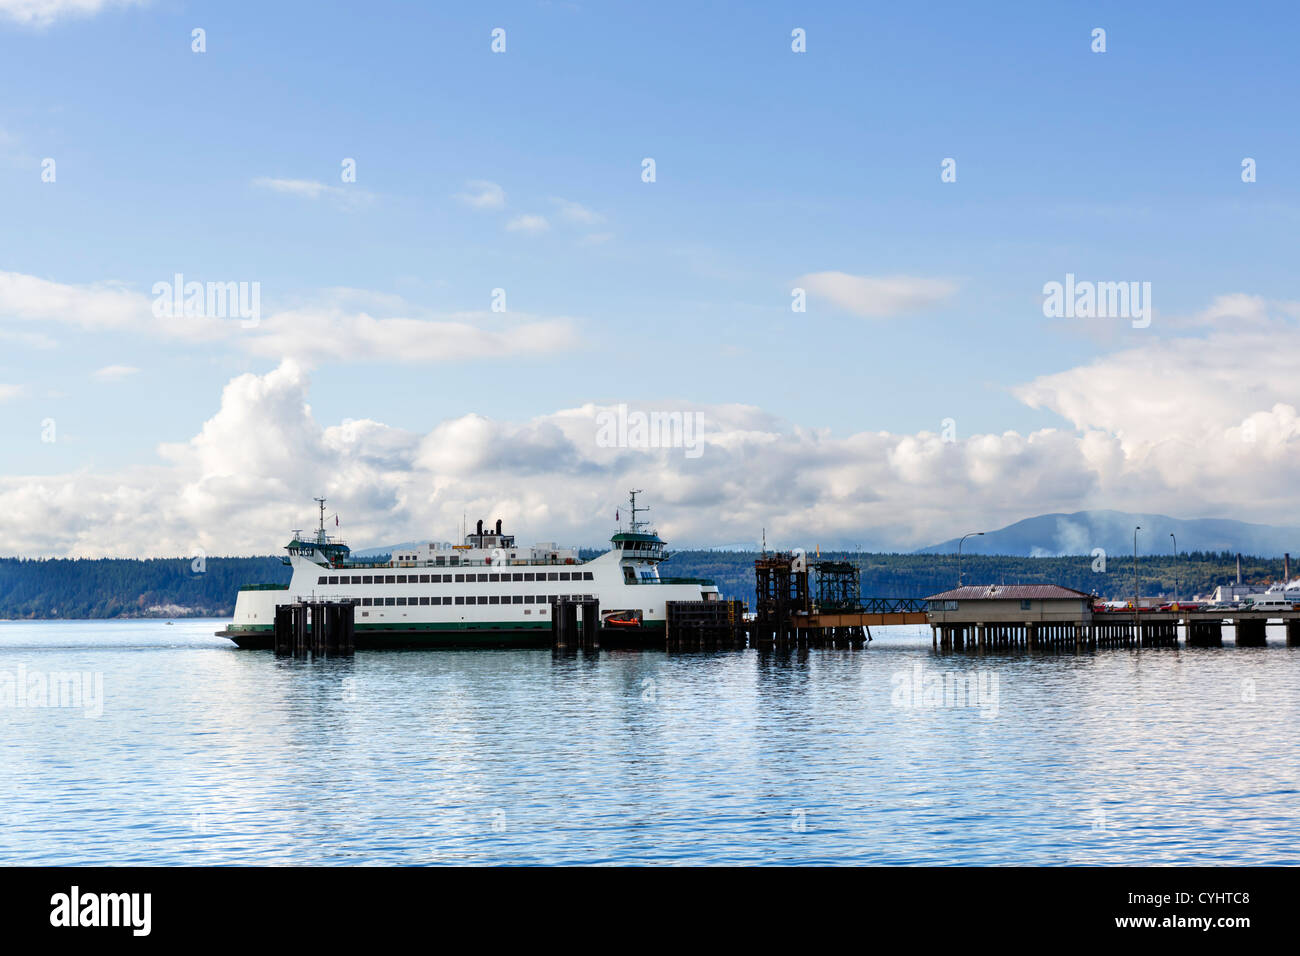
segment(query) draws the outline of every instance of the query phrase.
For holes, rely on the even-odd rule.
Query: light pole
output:
[[[1141,530],[1141,526],[1135,526],[1134,533],[1134,602],[1135,620],[1138,612],[1139,600],[1138,570],[1137,555],[1137,532]]]
[[[1177,562],[1178,552],[1175,533],[1171,532],[1170,536],[1173,540],[1173,552],[1174,562],[1173,569],[1175,589],[1175,606],[1179,605],[1179,595],[1177,573]]]
[[[958,568],[959,574],[958,587],[962,587],[961,560],[961,553],[962,545],[966,537],[975,536],[982,536],[985,532],[974,532],[963,535],[959,540],[958,553]]]

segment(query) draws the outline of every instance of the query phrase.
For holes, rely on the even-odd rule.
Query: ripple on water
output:
[[[1288,648],[1106,651],[1080,656],[935,657],[920,630],[883,632],[869,651],[681,656],[622,652],[557,660],[547,651],[363,652],[352,660],[302,663],[235,649],[211,634],[215,622],[116,622],[0,623],[0,675],[87,671],[103,676],[103,715],[90,720],[77,708],[0,707],[0,858],[9,863],[229,864],[234,863],[927,864],[1300,863],[1294,805],[1300,782],[1290,728],[1296,725],[1300,653]],[[923,675],[997,677],[997,696],[972,706],[929,706],[903,692],[921,665]]]

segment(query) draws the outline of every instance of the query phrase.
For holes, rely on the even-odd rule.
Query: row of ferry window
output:
[[[486,583],[550,581],[570,581],[593,580],[593,572],[574,571],[570,572],[519,572],[436,574],[340,575],[321,575],[317,585],[356,584],[459,583]]]
[[[497,604],[548,604],[554,596],[542,595],[481,595],[479,596],[439,596],[368,598],[360,598],[360,605],[364,607],[377,606],[407,606]],[[574,600],[589,599],[593,596],[571,595]]]

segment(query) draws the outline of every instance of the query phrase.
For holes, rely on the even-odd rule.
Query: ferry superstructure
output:
[[[706,579],[662,577],[658,566],[670,556],[665,542],[637,516],[649,510],[636,504],[637,491],[632,491],[629,527],[612,534],[610,550],[590,560],[580,560],[577,550],[546,542],[523,548],[503,530],[500,518],[486,531],[481,520],[460,546],[436,542],[396,549],[387,562],[354,559],[347,544],[325,531],[325,500],[319,497],[320,525],[314,536],[294,532],[283,559],[293,570],[289,585],[247,585],[239,591],[231,624],[219,634],[246,648],[271,647],[276,606],[308,599],[354,602],[357,646],[406,646],[547,644],[550,639],[550,604],[555,597],[589,597],[599,600],[603,626],[626,635],[662,636],[667,601],[718,601],[718,587]]]

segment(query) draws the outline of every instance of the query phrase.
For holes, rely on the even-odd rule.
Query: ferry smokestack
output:
[[[502,532],[502,519],[498,518],[495,524],[495,533],[500,536]]]
[[[477,522],[477,529],[476,533],[481,536],[483,532],[483,523],[481,518]]]

